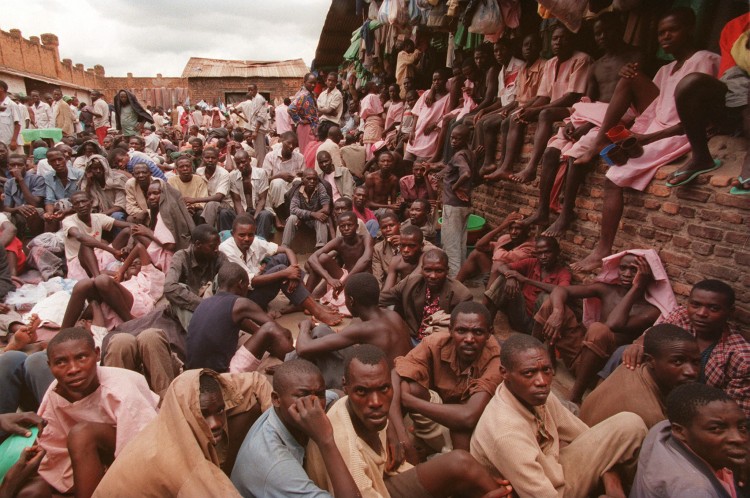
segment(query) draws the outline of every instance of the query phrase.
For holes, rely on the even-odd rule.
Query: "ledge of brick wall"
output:
[[[719,136],[712,138],[709,145],[714,156],[724,162],[720,169],[700,177],[692,186],[670,189],[664,185],[666,176],[680,166],[686,159],[661,167],[645,192],[626,191],[624,212],[613,251],[635,248],[654,248],[660,253],[679,303],[683,303],[693,284],[705,278],[717,278],[727,282],[734,288],[737,298],[735,320],[749,329],[750,323],[750,256],[750,196],[734,196],[729,194],[729,183],[738,175],[748,144],[742,139]],[[577,219],[560,241],[566,262],[575,262],[586,256],[598,240],[600,228],[605,166],[600,164],[593,170],[580,190],[576,203]],[[525,215],[531,214],[538,204],[538,181],[528,185],[505,183],[479,186],[473,193],[474,212],[486,218],[490,226],[496,226],[509,212],[518,211]],[[533,124],[528,131],[521,158],[514,168],[517,172],[530,155]],[[596,273],[574,275],[577,281],[591,280]]]

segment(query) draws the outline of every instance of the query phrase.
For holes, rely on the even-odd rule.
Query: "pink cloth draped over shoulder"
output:
[[[172,258],[174,253],[164,248],[163,246],[152,241],[147,248],[148,253],[153,265],[157,268],[166,273],[170,266]],[[176,242],[173,235],[164,223],[160,213],[159,212],[153,232],[155,237],[163,244],[170,243],[174,244]]]
[[[438,144],[438,139],[440,132],[439,127],[428,134],[425,134],[425,129],[430,125],[439,124],[441,120],[449,110],[450,104],[450,96],[448,93],[428,107],[425,101],[425,97],[431,92],[425,92],[418,100],[411,112],[418,117],[413,144],[407,144],[406,151],[417,157],[432,157],[437,150]]]
[[[648,286],[645,293],[645,300],[659,309],[662,315],[666,315],[676,307],[677,303],[666,271],[655,249],[630,249],[607,257],[602,260],[602,270],[594,281],[610,284],[616,284],[619,280],[619,262],[627,254],[644,257],[652,272],[653,280]],[[584,300],[583,315],[583,323],[587,326],[599,319],[601,306],[599,299],[595,298],[588,298]]]
[[[385,129],[389,128],[395,123],[401,123],[403,119],[405,104],[402,100],[398,102],[392,102],[387,111],[385,121]]]
[[[674,94],[676,86],[686,75],[697,72],[717,77],[720,60],[719,55],[708,51],[698,51],[685,61],[680,69],[675,69],[677,62],[675,61],[662,67],[657,73],[653,80],[660,93],[643,114],[637,117],[630,131],[641,134],[648,134],[666,129],[681,122],[676,109]],[[690,151],[690,145],[685,134],[662,139],[645,145],[643,154],[640,158],[631,159],[623,166],[609,168],[606,177],[620,187],[628,187],[642,191],[648,186],[659,167],[674,160]]]

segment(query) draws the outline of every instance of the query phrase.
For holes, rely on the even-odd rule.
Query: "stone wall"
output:
[[[747,146],[743,140],[717,136],[709,142],[713,155],[724,162],[722,168],[700,177],[693,186],[670,189],[664,185],[666,176],[679,167],[677,163],[662,167],[644,193],[629,191],[625,197],[625,209],[614,247],[615,251],[631,248],[654,248],[658,250],[670,278],[679,302],[683,303],[693,284],[705,278],[716,278],[731,284],[737,294],[737,322],[750,326],[750,274],[746,271],[750,263],[750,196],[734,196],[729,194],[729,181],[738,174]],[[588,177],[577,198],[577,220],[560,241],[567,262],[574,262],[586,256],[598,240],[600,227],[605,167],[601,164]],[[538,204],[538,184],[520,185],[503,182],[497,185],[479,187],[474,191],[473,200],[476,213],[486,218],[491,226],[496,226],[509,212],[518,211],[525,215],[530,215]],[[531,149],[532,128],[528,133],[521,160],[527,160]],[[578,281],[592,279],[592,275],[575,275]]]

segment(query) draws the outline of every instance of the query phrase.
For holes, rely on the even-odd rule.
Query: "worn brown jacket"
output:
[[[400,281],[397,285],[381,294],[379,303],[381,307],[394,305],[394,309],[400,314],[408,325],[412,336],[416,335],[422,321],[425,303],[426,283],[421,273],[415,273]],[[470,291],[461,283],[447,277],[439,296],[439,304],[441,309],[449,314],[460,303],[464,301],[471,301],[473,297]]]

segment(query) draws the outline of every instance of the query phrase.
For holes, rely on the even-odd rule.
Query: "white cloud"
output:
[[[2,30],[20,29],[25,38],[46,33],[55,33],[60,41],[60,56],[89,67],[101,63],[108,76],[125,76],[129,71],[136,76],[152,76],[158,73],[168,76],[180,76],[190,56],[245,60],[275,60],[301,58],[309,65],[313,59],[318,40],[331,0],[217,0],[211,1],[185,0],[179,2],[172,0],[78,0],[54,1],[3,0]]]

